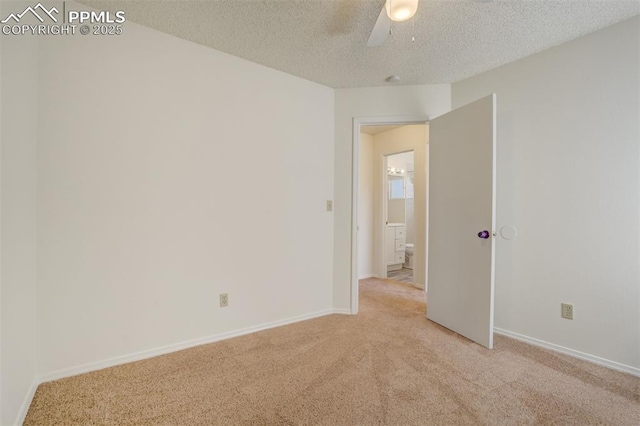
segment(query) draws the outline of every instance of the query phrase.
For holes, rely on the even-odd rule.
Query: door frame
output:
[[[373,125],[397,125],[428,124],[428,122],[439,115],[429,114],[430,115],[407,116],[373,117],[354,117],[353,122],[352,153],[352,186],[351,209],[351,256],[350,261],[351,271],[351,298],[350,302],[351,315],[358,314],[359,304],[358,294],[359,290],[358,275],[358,209],[359,179],[358,179],[359,167],[360,134],[362,126]]]

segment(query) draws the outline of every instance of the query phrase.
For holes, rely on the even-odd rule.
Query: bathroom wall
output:
[[[387,156],[387,166],[390,167],[407,170],[407,164],[413,164],[414,159],[414,155],[412,151],[408,152],[404,152]],[[398,128],[387,131],[379,133],[374,136],[374,140],[378,135],[383,135],[383,133],[392,132]]]

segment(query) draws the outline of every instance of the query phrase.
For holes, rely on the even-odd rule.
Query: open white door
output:
[[[427,318],[488,348],[493,348],[494,284],[495,221],[496,167],[496,94],[492,95],[438,117],[430,121],[429,202],[429,217]]]

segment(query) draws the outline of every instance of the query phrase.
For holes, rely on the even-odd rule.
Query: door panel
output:
[[[430,134],[428,242],[428,273],[427,318],[488,348],[493,347],[494,283],[494,263],[495,241],[492,235],[495,229],[496,141],[496,96],[494,94],[443,115],[430,121]],[[487,239],[480,238],[478,232],[489,230]]]

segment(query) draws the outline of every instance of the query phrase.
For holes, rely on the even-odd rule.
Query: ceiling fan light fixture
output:
[[[398,22],[406,21],[414,16],[417,10],[419,0],[387,0],[385,4],[385,8],[388,16],[391,20]]]

